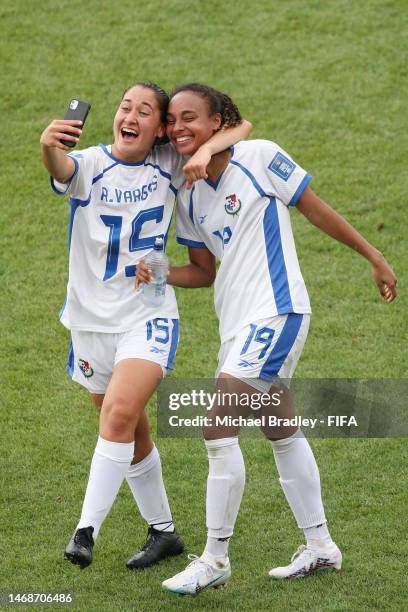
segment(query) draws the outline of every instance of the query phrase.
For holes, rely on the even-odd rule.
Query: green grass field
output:
[[[160,590],[161,581],[185,567],[186,558],[177,558],[142,573],[129,573],[123,563],[144,540],[146,527],[138,516],[129,491],[124,485],[97,541],[94,564],[83,572],[62,560],[62,553],[78,518],[97,432],[97,418],[86,392],[64,374],[69,338],[57,315],[64,298],[67,275],[67,204],[53,195],[39,157],[39,135],[52,118],[62,116],[69,99],[75,95],[93,104],[80,146],[111,141],[111,123],[124,87],[137,80],[154,80],[166,88],[191,80],[202,80],[228,92],[254,126],[254,137],[275,140],[315,177],[311,186],[385,253],[399,277],[399,298],[390,306],[382,302],[371,280],[369,265],[357,255],[322,235],[293,210],[292,215],[299,256],[314,310],[310,336],[297,372],[298,378],[327,377],[407,378],[407,195],[407,5],[403,0],[274,1],[124,0],[115,4],[107,0],[4,0],[0,6],[1,106],[1,297],[2,311],[1,498],[0,591],[76,591],[75,610],[300,610],[406,610],[408,589],[406,565],[407,443],[405,439],[312,440],[320,468],[326,508],[332,534],[344,552],[344,571],[296,582],[272,583],[266,574],[272,565],[285,563],[302,540],[280,488],[269,445],[263,440],[243,440],[247,468],[247,486],[230,552],[234,574],[227,589],[205,592],[195,599],[173,598]],[[188,552],[200,553],[205,541],[204,497],[207,462],[202,440],[157,439],[176,526],[184,536]],[[211,290],[178,291],[181,320],[181,341],[176,362],[177,377],[211,377],[215,369],[218,340]],[[168,252],[173,263],[185,262],[186,252],[171,239]],[[153,400],[149,408],[155,430],[155,408]]]

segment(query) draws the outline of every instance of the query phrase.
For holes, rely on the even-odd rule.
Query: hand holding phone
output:
[[[68,108],[65,114],[64,119],[69,120],[77,120],[82,121],[81,129],[83,129],[85,122],[91,107],[90,103],[76,99],[72,99],[69,103]],[[76,142],[61,139],[61,143],[67,147],[71,148],[75,147]]]

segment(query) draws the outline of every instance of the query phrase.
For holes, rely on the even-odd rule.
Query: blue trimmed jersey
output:
[[[289,206],[294,206],[310,181],[312,177],[275,143],[263,140],[241,141],[232,148],[232,156],[227,167],[214,184],[207,180],[197,181],[191,190],[181,189],[178,196],[177,217],[177,241],[183,245],[209,249],[220,262],[215,284],[215,307],[219,322],[221,341],[225,342],[246,325],[263,318],[291,313],[306,314],[311,312],[308,294],[299,266],[290,220]]]
[[[144,161],[135,163],[123,162],[112,155],[110,146],[100,145],[69,154],[75,164],[75,172],[69,184],[61,184],[51,178],[52,187],[57,194],[70,194],[69,261],[69,276],[66,299],[60,315],[61,322],[69,329],[89,331],[118,333],[134,328],[140,320],[152,319],[158,316],[173,319],[179,316],[173,287],[167,286],[165,301],[158,312],[155,308],[145,306],[134,286],[137,262],[151,252],[156,237],[161,236],[167,239],[174,204],[178,189],[184,180],[182,170],[183,160],[170,145],[155,147]]]

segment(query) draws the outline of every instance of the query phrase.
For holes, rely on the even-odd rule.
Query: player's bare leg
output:
[[[103,521],[110,509],[134,457],[134,446],[135,432],[140,424],[142,431],[146,424],[142,420],[147,418],[144,411],[146,404],[162,378],[161,366],[150,361],[138,359],[125,359],[115,366],[111,380],[102,403],[100,419],[100,434],[94,454],[80,520],[75,533],[65,552],[65,558],[84,567],[92,561],[92,547]],[[148,455],[139,464],[146,462],[158,472],[157,465],[158,454],[155,446]],[[170,510],[165,521],[172,524]],[[156,454],[152,456],[154,449]]]
[[[132,465],[136,464],[143,460],[153,449],[154,443],[151,436],[149,420],[145,409],[140,415],[138,423],[135,429],[134,440],[135,440],[134,457],[133,455]],[[93,403],[100,414],[105,396],[105,394],[91,394]]]

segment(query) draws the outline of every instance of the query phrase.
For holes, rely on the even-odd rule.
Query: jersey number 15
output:
[[[132,221],[132,230],[129,242],[129,251],[132,252],[153,248],[156,237],[163,237],[163,234],[140,238],[140,234],[144,223],[148,221],[154,221],[157,223],[161,222],[163,218],[164,208],[163,204],[149,209],[140,211]],[[120,247],[121,234],[123,217],[116,215],[100,215],[102,222],[110,229],[109,234],[107,256],[105,272],[103,279],[105,281],[114,276],[117,272]]]

